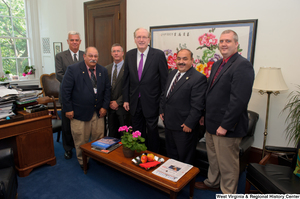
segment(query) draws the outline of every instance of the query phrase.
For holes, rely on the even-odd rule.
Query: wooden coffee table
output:
[[[184,188],[190,181],[190,198],[192,198],[194,193],[194,188],[196,176],[199,172],[198,168],[194,167],[190,170],[181,178],[177,182],[173,182],[153,174],[151,173],[157,168],[151,168],[150,170],[146,170],[132,163],[132,158],[125,158],[123,154],[122,147],[124,146],[121,146],[108,154],[107,154],[91,149],[91,142],[80,146],[82,150],[84,169],[84,173],[87,174],[87,157],[90,157],[113,168],[122,172],[130,176],[148,184],[169,194],[171,199],[177,198],[177,193]],[[155,153],[152,154],[156,155],[156,156],[164,158],[165,161],[169,158]],[[140,153],[136,153],[135,156],[142,154]],[[145,151],[148,153],[152,153],[149,151]]]

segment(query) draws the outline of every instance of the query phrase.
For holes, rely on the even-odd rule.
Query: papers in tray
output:
[[[186,173],[194,166],[181,162],[177,161],[173,159],[168,159],[167,161],[160,166],[155,170],[152,173],[159,176],[172,181],[175,182],[176,182]]]

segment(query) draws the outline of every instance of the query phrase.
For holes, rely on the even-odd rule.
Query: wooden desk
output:
[[[193,197],[195,181],[196,176],[199,172],[199,169],[196,167],[194,167],[190,170],[181,178],[176,182],[171,181],[158,176],[152,173],[157,167],[149,169],[151,170],[146,170],[136,165],[131,162],[132,158],[125,158],[123,154],[122,147],[124,146],[121,146],[108,154],[107,154],[91,149],[91,142],[80,146],[82,150],[84,168],[84,172],[87,173],[87,157],[90,157],[109,166],[122,172],[130,176],[148,184],[169,194],[171,199],[175,199],[177,197],[177,193],[183,188],[190,182],[190,198]],[[164,158],[166,162],[168,158],[159,154],[153,153],[155,155]],[[151,151],[145,151],[148,153],[152,153]],[[135,155],[140,155],[140,153],[136,153]]]
[[[54,149],[52,128],[51,115],[45,115],[39,117],[28,119],[7,124],[0,125],[0,148],[12,147],[13,149],[16,168],[20,177],[24,177],[30,174],[33,169],[39,166],[44,164],[48,164],[52,166],[56,164],[56,158],[54,154]]]

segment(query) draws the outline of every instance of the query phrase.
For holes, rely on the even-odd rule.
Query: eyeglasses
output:
[[[135,39],[141,40],[141,39],[145,40],[149,38],[150,37],[142,36],[144,37],[139,36],[134,38],[137,38]]]

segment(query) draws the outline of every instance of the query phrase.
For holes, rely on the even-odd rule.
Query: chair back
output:
[[[49,74],[45,74],[41,75],[40,79],[40,83],[42,88],[43,96],[55,96],[53,97],[57,100],[59,96],[60,87],[60,83],[56,78],[55,73],[51,73],[49,76]]]
[[[259,114],[255,112],[248,110],[248,117],[249,121],[247,133],[247,136],[253,136],[255,132],[257,122],[259,118]]]
[[[292,165],[291,165],[293,169],[296,167],[296,164],[299,151],[300,147],[300,141],[298,141],[297,149],[296,153],[293,157],[292,161]]]

